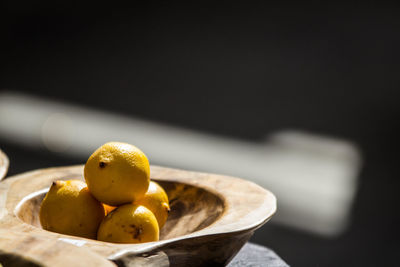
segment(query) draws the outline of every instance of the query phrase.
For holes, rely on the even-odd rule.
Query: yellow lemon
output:
[[[146,206],[150,211],[152,211],[156,218],[160,229],[163,227],[168,217],[168,214],[170,210],[169,204],[168,197],[166,193],[162,187],[158,183],[151,181],[148,189],[144,197],[134,202],[134,204]]]
[[[90,156],[85,165],[84,174],[86,182],[91,193],[100,201],[111,206],[115,206],[132,202],[142,197],[146,192],[148,188],[150,180],[150,172],[149,161],[143,152],[135,146],[126,143],[116,142],[110,142],[103,145],[99,148]]]
[[[163,227],[168,217],[170,209],[168,197],[166,193],[162,187],[157,183],[151,180],[148,189],[145,195],[140,199],[134,202],[133,204],[142,205],[149,209],[155,216],[157,220],[160,229]],[[108,204],[103,204],[105,210],[107,215],[113,210],[118,207],[107,205]]]
[[[159,238],[159,229],[157,221],[154,215],[150,210],[143,206],[132,204],[126,204],[121,206],[120,206],[107,215],[103,220],[99,227],[97,236],[97,240],[118,243],[137,243],[157,241]]]
[[[91,195],[85,183],[78,180],[72,180],[68,181],[57,181],[53,183],[41,204],[39,215],[41,224],[43,229],[59,233],[95,239],[98,227],[105,215],[105,212],[102,204]]]

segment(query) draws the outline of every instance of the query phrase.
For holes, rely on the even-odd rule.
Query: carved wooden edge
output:
[[[234,236],[253,232],[269,220],[276,210],[276,199],[272,193],[253,183],[239,178],[213,174],[188,171],[155,166],[151,166],[151,178],[161,180],[185,183],[208,190],[218,195],[224,200],[225,212],[218,220],[209,226],[193,233],[162,241],[139,244],[115,244],[82,238],[74,237],[46,231],[25,223],[17,218],[14,211],[16,207],[26,195],[36,192],[49,186],[52,180],[63,178],[73,179],[82,178],[83,170],[83,165],[51,168],[33,171],[10,177],[0,183],[0,229],[9,229],[19,232],[24,232],[32,236],[46,238],[50,240],[56,240],[65,239],[80,242],[81,246],[89,249],[109,259],[120,260],[152,251],[161,250],[171,247],[177,246],[181,243],[196,242],[205,238],[227,240]]]
[[[80,248],[71,244],[66,243],[61,240],[50,239],[30,235],[23,233],[8,230],[0,229],[0,263],[6,264],[3,266],[44,266],[49,267],[53,266],[68,267],[73,266],[80,267],[92,266],[103,267],[115,267],[116,265],[112,262],[86,248]]]
[[[6,175],[8,170],[9,164],[9,160],[6,154],[0,149],[0,182]]]
[[[251,237],[254,232],[243,232],[230,235],[223,234],[208,236],[202,236],[192,239],[185,239],[178,242],[168,244],[159,249],[153,249],[146,252],[138,253],[128,253],[116,258],[108,258],[119,265],[117,266],[168,266],[226,266],[234,257]]]

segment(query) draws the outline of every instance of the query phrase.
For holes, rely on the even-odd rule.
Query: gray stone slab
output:
[[[262,266],[269,267],[288,267],[289,265],[282,260],[277,254],[268,248],[255,244],[251,243],[247,243],[227,266],[230,267],[243,267],[241,266],[252,267]]]

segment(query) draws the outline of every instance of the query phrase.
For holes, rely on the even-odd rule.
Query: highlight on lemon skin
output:
[[[102,202],[111,206],[118,206],[126,203],[130,203],[143,197],[147,190],[150,182],[150,169],[149,162],[145,154],[138,148],[130,144],[119,142],[109,142],[100,147],[90,156],[85,165],[84,170],[84,176],[89,189],[95,198]]]
[[[54,181],[41,204],[39,214],[40,222],[43,229],[54,232],[70,235],[88,238],[96,239],[97,230],[101,222],[105,215],[105,212],[102,204],[91,195],[85,183],[79,180],[71,180],[67,181]]]
[[[170,209],[168,197],[166,193],[162,187],[157,183],[151,180],[149,187],[145,195],[140,199],[134,202],[134,204],[146,206],[150,211],[152,211],[156,218],[160,229],[162,228],[167,220]]]
[[[121,206],[120,206],[107,215],[102,222],[99,227],[97,235],[97,240],[116,243],[139,243],[150,242],[159,240],[159,229],[157,220],[152,212],[144,206],[132,204],[126,204]]]

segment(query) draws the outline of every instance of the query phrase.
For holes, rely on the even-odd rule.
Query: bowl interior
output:
[[[160,240],[178,237],[187,234],[200,230],[210,225],[217,220],[224,213],[224,201],[222,197],[210,191],[194,186],[182,183],[165,181],[156,181],[164,188],[169,198],[171,210],[166,223],[160,233]],[[19,204],[15,212],[17,217],[25,223],[41,228],[39,217],[39,213],[40,205],[47,191],[43,190],[24,198]]]

